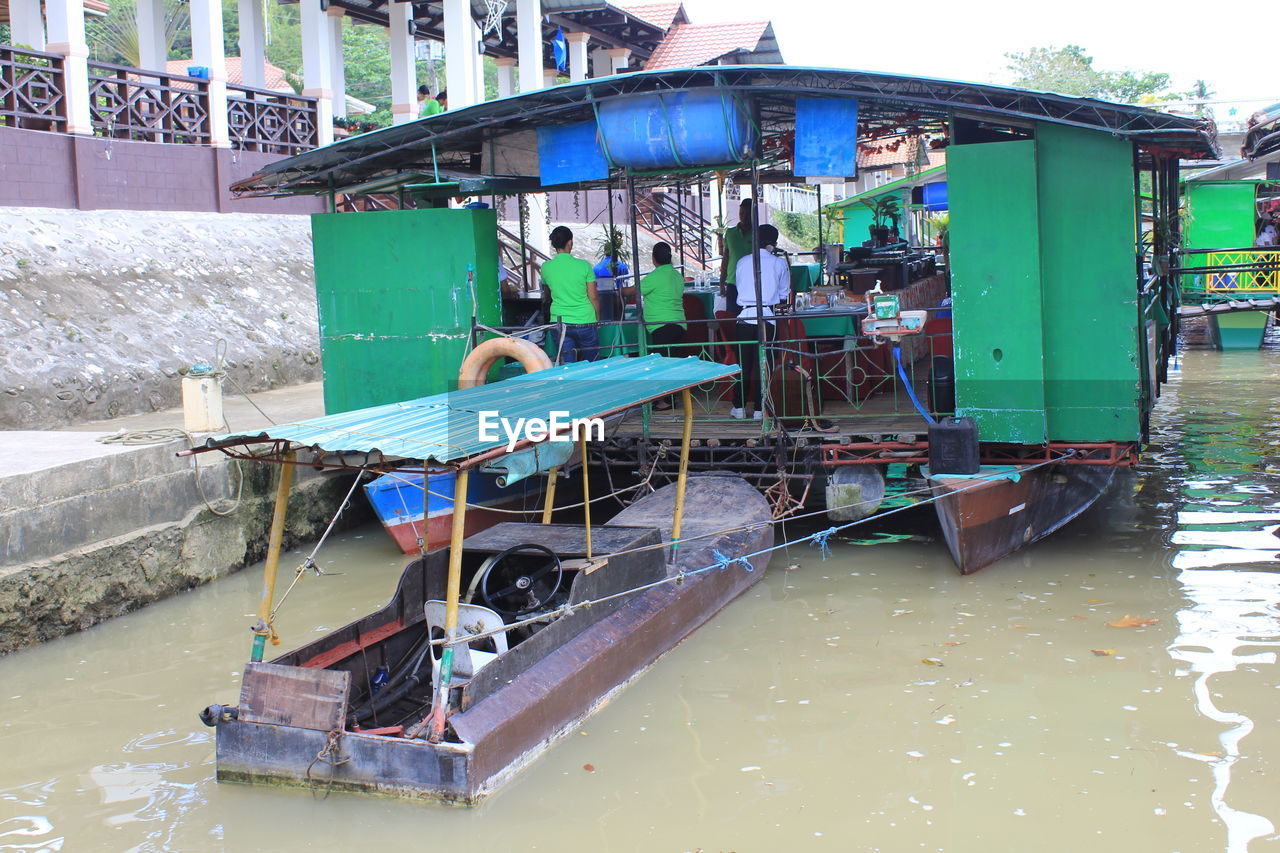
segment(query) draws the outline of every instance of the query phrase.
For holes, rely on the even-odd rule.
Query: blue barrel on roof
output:
[[[745,105],[729,92],[700,90],[651,93],[620,98],[602,103],[598,110],[599,132],[605,155],[614,166],[644,170],[739,163],[752,157],[758,146],[759,136]]]

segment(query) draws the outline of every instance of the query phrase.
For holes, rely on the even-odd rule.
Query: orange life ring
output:
[[[504,337],[487,340],[481,343],[470,352],[461,364],[458,377],[458,389],[474,387],[485,384],[487,373],[500,358],[510,357],[515,359],[530,373],[552,367],[552,362],[543,350],[529,341],[517,338]]]

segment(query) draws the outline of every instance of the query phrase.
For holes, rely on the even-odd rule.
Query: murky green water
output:
[[[1104,506],[1057,536],[971,578],[960,578],[940,541],[907,541],[869,547],[840,543],[826,562],[805,546],[777,556],[767,579],[484,806],[468,811],[373,798],[220,785],[212,781],[213,742],[195,713],[210,701],[235,702],[259,577],[253,570],[82,633],[0,661],[0,851],[263,851],[450,848],[469,851],[988,851],[997,850],[1254,851],[1279,849],[1280,687],[1274,649],[1280,639],[1279,475],[1267,472],[1264,457],[1280,455],[1280,407],[1275,394],[1280,351],[1234,354],[1192,353],[1164,397],[1156,445],[1138,477],[1121,482]],[[402,560],[377,528],[336,541],[322,563],[342,576],[304,580],[281,616],[284,641],[292,645],[368,611],[389,597]],[[1125,616],[1159,621],[1139,629],[1106,626]]]

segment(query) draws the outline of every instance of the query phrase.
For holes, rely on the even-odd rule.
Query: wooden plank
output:
[[[464,541],[464,548],[470,551],[489,552],[497,553],[518,545],[533,543],[549,548],[562,558],[586,556],[585,530],[579,525],[543,524],[507,522],[473,535]],[[624,549],[632,545],[645,531],[636,529],[593,525],[592,530],[594,549],[602,554]]]
[[[248,663],[245,668],[239,706],[239,719],[246,722],[273,724],[328,732],[342,729],[347,712],[350,688],[350,673],[345,671],[304,668],[264,663]]]

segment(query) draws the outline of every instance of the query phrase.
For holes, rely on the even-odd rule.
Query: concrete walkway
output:
[[[181,408],[44,431],[0,431],[0,653],[86,626],[219,576],[261,558],[269,522],[274,473],[270,466],[239,464],[217,453],[179,459],[175,454],[191,445],[186,437],[139,445],[103,444],[97,439],[114,434],[184,428]],[[224,411],[228,423],[237,433],[323,415],[321,382],[253,394],[252,401],[225,388]],[[299,469],[291,499],[288,540],[299,541],[313,535],[331,516],[350,480]],[[353,512],[351,522],[367,519],[367,513]]]

